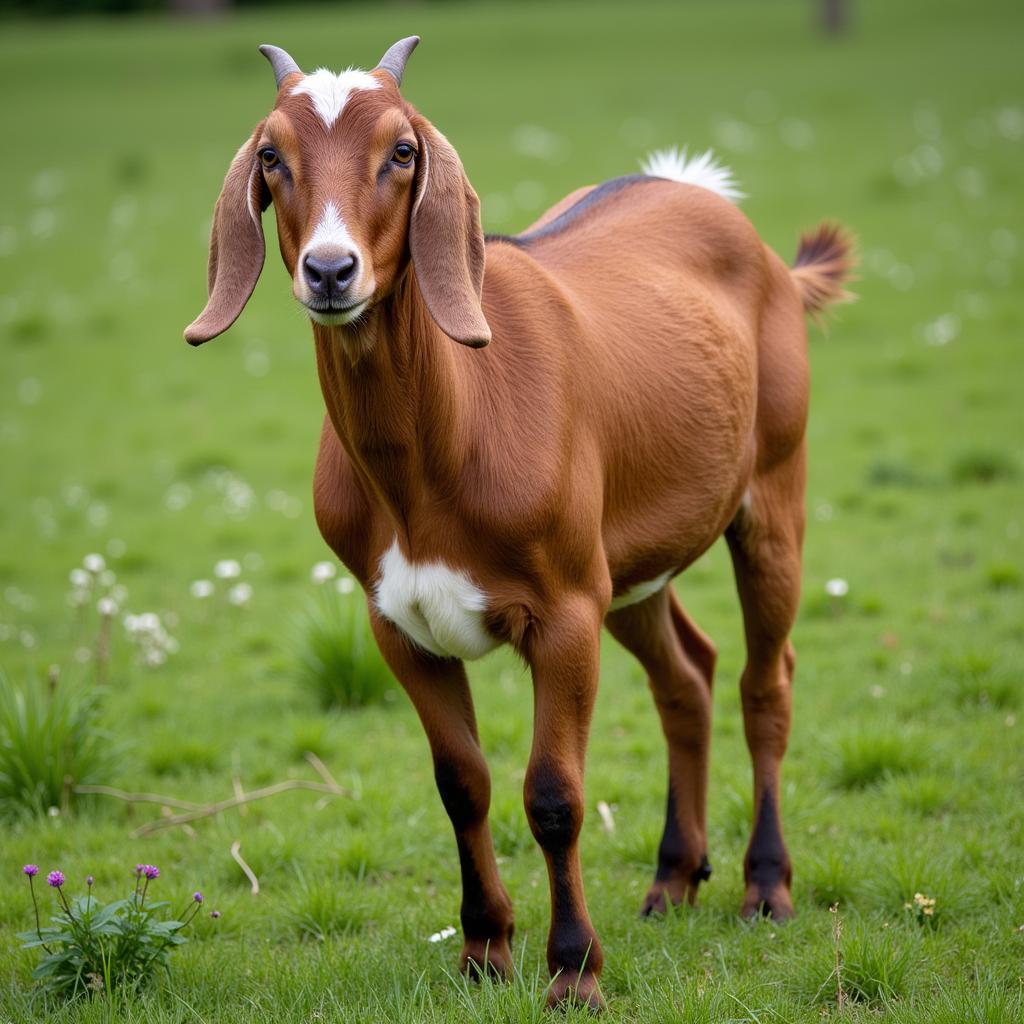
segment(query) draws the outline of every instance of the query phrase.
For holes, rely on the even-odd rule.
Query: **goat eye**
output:
[[[275,150],[270,147],[265,147],[259,151],[258,155],[264,168],[274,168],[279,162],[279,158]]]
[[[409,166],[412,162],[415,155],[415,149],[409,143],[399,143],[395,148],[392,159],[393,161],[401,166]]]

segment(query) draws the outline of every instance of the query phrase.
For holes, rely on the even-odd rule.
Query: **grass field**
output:
[[[264,40],[286,46],[304,66],[371,65],[396,37],[421,33],[404,91],[454,142],[483,201],[487,230],[514,231],[574,186],[632,172],[648,148],[678,143],[716,148],[750,194],[743,207],[769,243],[790,259],[800,230],[836,217],[860,236],[859,301],[812,338],[814,375],[804,603],[794,639],[800,657],[782,811],[795,871],[793,923],[738,920],[751,787],[736,684],[744,653],[727,552],[719,544],[675,584],[689,610],[720,647],[709,806],[709,853],[716,872],[697,906],[656,922],[637,918],[663,820],[665,749],[640,669],[608,639],[590,751],[582,854],[591,913],[604,945],[609,1020],[1017,1022],[1024,1016],[1024,783],[1022,729],[1024,451],[1021,168],[1024,161],[1023,15],[1019,3],[862,2],[845,38],[820,38],[806,2],[348,5],[258,11],[203,25],[154,19],[3,26],[5,175],[0,210],[0,661],[10,681],[42,680],[56,663],[65,682],[93,683],[97,614],[68,607],[69,571],[100,552],[126,589],[123,611],[158,611],[180,649],[148,668],[116,625],[99,724],[121,751],[110,784],[203,802],[292,777],[317,778],[302,755],[312,749],[351,795],[321,804],[314,793],[292,793],[142,839],[129,834],[161,809],[96,797],[59,813],[0,824],[0,1021],[541,1021],[548,885],[520,803],[533,704],[529,678],[501,651],[470,670],[493,781],[492,821],[504,878],[517,907],[517,978],[510,986],[468,986],[454,972],[459,939],[427,940],[458,920],[458,863],[420,727],[404,696],[358,711],[325,713],[300,681],[301,613],[318,595],[309,568],[326,554],[313,520],[309,487],[322,412],[308,327],[292,299],[272,236],[258,292],[231,333],[196,352],[180,336],[203,302],[208,217],[230,157],[273,100],[272,73],[254,48]],[[13,934],[31,926],[31,905],[19,869],[26,861],[62,868],[75,888],[91,872],[108,897],[122,894],[136,860],[160,865],[162,894],[185,898],[197,886],[222,913],[177,954],[172,981],[136,998],[48,1005],[29,982],[34,961]],[[252,595],[245,606],[189,593],[220,559],[238,559]],[[842,924],[844,1007],[835,984],[834,901]],[[257,897],[228,851],[235,840],[261,882]],[[937,900],[931,919],[905,909],[916,892]],[[602,830],[595,805],[611,805],[616,831]],[[845,597],[825,593],[835,578],[849,583]]]

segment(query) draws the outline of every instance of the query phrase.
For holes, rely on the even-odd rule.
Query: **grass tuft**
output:
[[[321,598],[309,604],[299,624],[300,637],[297,658],[301,683],[313,694],[324,709],[349,709],[382,702],[395,692],[395,682],[378,649],[368,625],[365,604],[354,595],[341,595],[325,590]]]
[[[962,452],[953,459],[950,466],[950,477],[954,484],[968,485],[973,484],[987,484],[1016,479],[1018,471],[1015,461],[1006,453],[998,449],[984,448],[973,448]]]
[[[289,898],[283,915],[284,919],[301,938],[321,942],[333,937],[349,935],[367,928],[370,920],[369,904],[364,891],[357,883],[337,878],[310,880],[300,872],[298,885]]]
[[[892,776],[913,773],[923,764],[923,755],[907,738],[893,734],[858,733],[841,739],[834,759],[833,781],[838,788],[846,790],[860,790],[874,786]]]
[[[99,692],[60,682],[54,677],[45,685],[35,681],[19,686],[0,671],[0,816],[11,817],[21,814],[45,815],[52,807],[67,811],[75,802],[74,785],[79,784],[110,784],[121,761],[121,748],[98,724]]]

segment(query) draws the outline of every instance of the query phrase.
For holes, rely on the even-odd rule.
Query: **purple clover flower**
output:
[[[22,870],[25,875],[31,878],[38,874],[39,869],[37,865],[29,863],[23,866]]]
[[[147,864],[142,866],[142,874],[149,880],[153,880],[159,877],[160,872],[157,866]]]
[[[86,882],[87,886],[91,888],[94,883],[94,878],[91,874],[86,877]]]
[[[218,919],[221,917],[221,913],[219,910],[215,910],[210,913],[210,917],[214,919]]]
[[[49,873],[47,877],[47,881],[50,886],[58,889],[65,883],[65,877],[62,871],[58,870],[54,870]]]
[[[199,891],[193,892],[193,901],[197,904],[203,904],[204,900],[203,894]]]
[[[141,863],[137,863],[135,867],[135,872],[136,876],[141,876],[143,873],[146,866]]]

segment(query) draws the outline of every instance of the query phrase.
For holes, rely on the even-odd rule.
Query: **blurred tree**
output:
[[[820,0],[820,22],[826,33],[836,35],[841,34],[847,27],[849,23],[850,4],[848,0]]]

